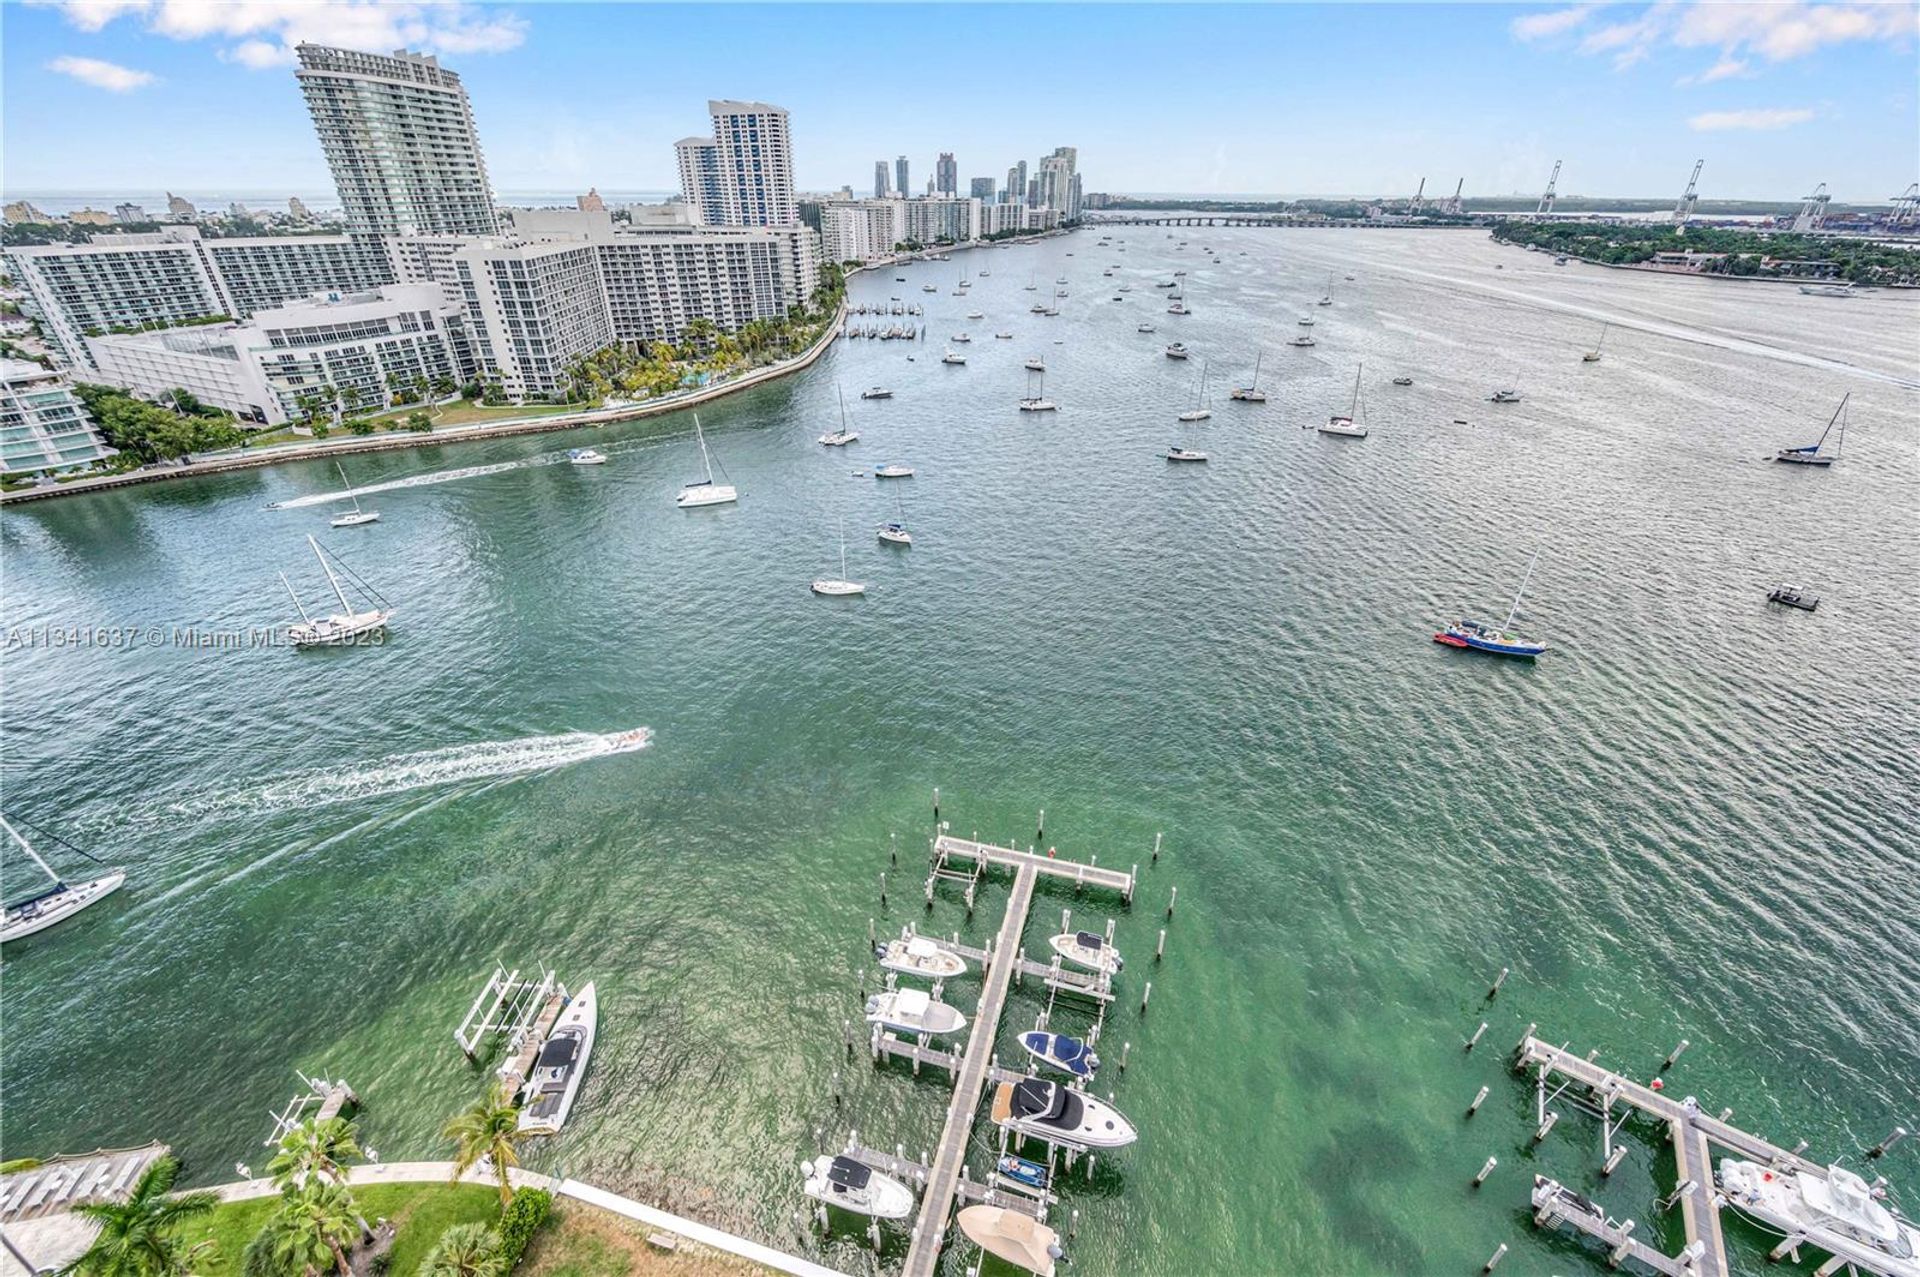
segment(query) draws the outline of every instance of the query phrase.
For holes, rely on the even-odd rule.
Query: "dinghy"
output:
[[[869,998],[866,1004],[865,1017],[868,1022],[916,1036],[923,1034],[946,1034],[958,1032],[967,1024],[966,1017],[947,1003],[933,1001],[926,992],[916,989],[897,989],[882,992]]]
[[[946,979],[966,973],[967,965],[963,958],[929,938],[921,936],[908,936],[875,946],[875,954],[882,969],[933,979]]]
[[[1024,1214],[996,1206],[976,1205],[960,1210],[957,1220],[964,1235],[988,1253],[1004,1261],[1043,1277],[1054,1277],[1057,1261],[1063,1254],[1055,1231]]]
[[[1000,1176],[1029,1187],[1045,1190],[1049,1177],[1045,1166],[1008,1153],[998,1159],[995,1169]]]
[[[1098,934],[1085,931],[1077,931],[1054,936],[1049,941],[1049,946],[1065,960],[1095,971],[1110,975],[1118,973],[1125,966],[1121,955]]]
[[[1042,1030],[1034,1030],[1022,1034],[1019,1039],[1024,1049],[1038,1061],[1077,1078],[1090,1078],[1099,1067],[1099,1058],[1084,1041],[1065,1035]]]
[[[1137,1131],[1113,1106],[1063,1084],[1031,1078],[1015,1083],[997,1084],[992,1107],[993,1122],[1015,1132],[1083,1148],[1117,1148],[1133,1143],[1138,1137]]]
[[[801,1165],[806,1177],[804,1188],[806,1195],[829,1205],[879,1219],[906,1219],[913,1213],[915,1202],[912,1190],[900,1181],[850,1157],[824,1155]]]

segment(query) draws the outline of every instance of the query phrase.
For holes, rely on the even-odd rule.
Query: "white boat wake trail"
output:
[[[645,748],[651,743],[651,729],[640,728],[618,733],[573,732],[505,741],[485,742],[393,755],[372,761],[294,772],[243,788],[199,793],[167,804],[151,815],[161,818],[257,815],[348,802],[424,788],[478,780],[499,779],[558,768],[601,757]]]
[[[352,495],[363,497],[384,492],[449,482],[536,466],[554,464],[563,459],[559,454],[508,462],[458,468],[354,487]],[[348,499],[350,493],[343,491],[314,493],[271,503],[265,508],[277,510],[291,509],[330,503]]]

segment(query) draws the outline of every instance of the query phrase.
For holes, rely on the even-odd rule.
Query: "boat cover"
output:
[[[1073,1065],[1079,1063],[1089,1054],[1087,1046],[1083,1041],[1062,1035],[1055,1035],[1053,1043],[1053,1054],[1062,1064]]]
[[[1080,946],[1096,952],[1104,947],[1103,937],[1098,934],[1085,931],[1078,931],[1075,937],[1076,941]]]
[[[1029,1079],[1016,1084],[1011,1100],[1011,1112],[1014,1117],[1067,1129],[1079,1127],[1083,1108],[1081,1101],[1066,1087],[1036,1079]]]
[[[963,1233],[986,1251],[1002,1259],[1035,1273],[1052,1274],[1055,1270],[1054,1252],[1058,1246],[1057,1234],[1050,1228],[1023,1214],[997,1207],[978,1205],[960,1210],[957,1219]]]
[[[930,1004],[929,995],[924,991],[917,989],[901,989],[896,992],[893,1010],[894,1015],[920,1017],[925,1015]]]
[[[858,1190],[866,1187],[870,1180],[872,1172],[870,1167],[854,1159],[842,1156],[832,1158],[827,1177],[832,1184],[845,1189]]]
[[[550,1038],[544,1046],[537,1061],[537,1068],[561,1068],[572,1064],[578,1053],[582,1041],[576,1034],[568,1033]]]

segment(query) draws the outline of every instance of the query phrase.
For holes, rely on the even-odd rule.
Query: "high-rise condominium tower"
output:
[[[895,159],[895,189],[903,197],[909,196],[911,192],[909,180],[909,166],[907,158],[903,154]]]
[[[297,77],[344,207],[349,232],[357,236],[494,234],[499,228],[468,97],[457,74],[440,68],[435,58],[404,51],[385,56],[302,43],[298,48]]]
[[[935,183],[936,193],[948,196],[956,196],[958,187],[958,174],[957,165],[953,153],[941,152],[936,162]]]
[[[878,160],[875,165],[874,186],[874,198],[879,199],[885,198],[888,192],[888,174],[887,163],[883,160]]]
[[[725,215],[705,217],[710,224],[786,227],[798,224],[788,111],[765,103],[710,99],[708,106],[712,118]]]

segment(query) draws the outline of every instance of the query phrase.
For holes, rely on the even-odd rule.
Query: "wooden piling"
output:
[[[1503,967],[1489,989],[1487,996],[1489,1000],[1495,997],[1510,973],[1510,968]]]
[[[1470,1118],[1475,1115],[1478,1109],[1489,1095],[1490,1087],[1483,1085],[1479,1089],[1466,1111],[1466,1116]]]
[[[1482,1185],[1496,1168],[1498,1164],[1497,1158],[1490,1156],[1483,1165],[1472,1181],[1472,1187],[1477,1188]]]
[[[1507,1244],[1501,1243],[1496,1250],[1483,1266],[1482,1273],[1490,1273],[1510,1249]]]
[[[1489,1027],[1487,1021],[1482,1021],[1474,1033],[1465,1043],[1465,1050],[1470,1052],[1478,1042]]]
[[[1690,1045],[1690,1040],[1683,1038],[1667,1057],[1661,1066],[1661,1072],[1669,1070]]]

